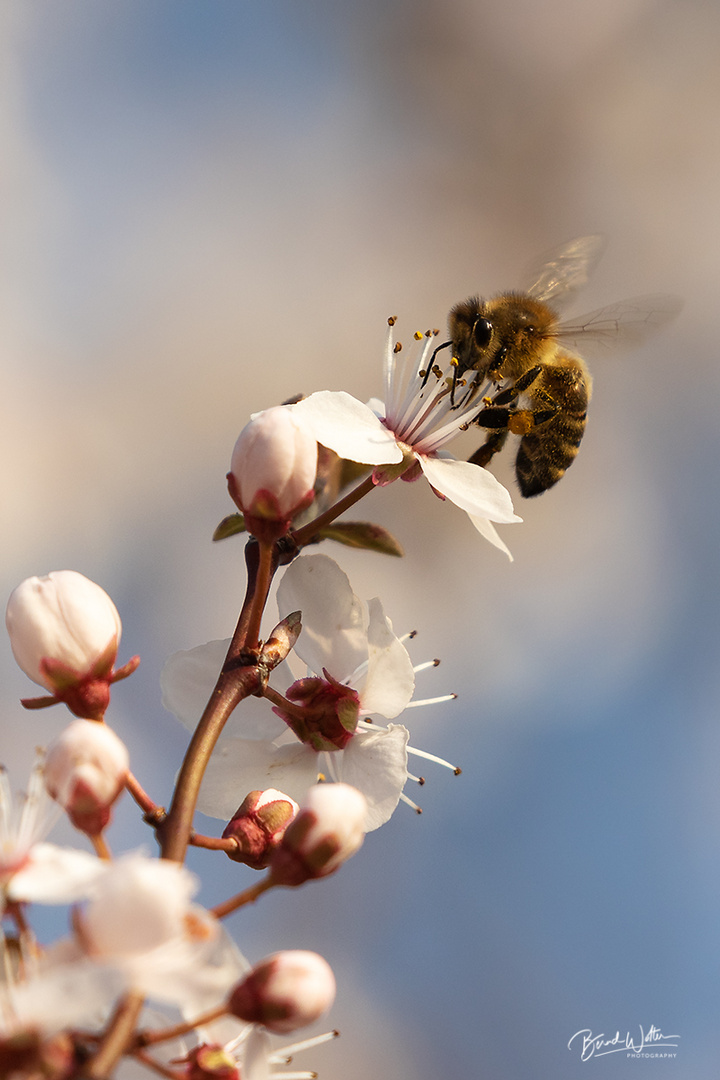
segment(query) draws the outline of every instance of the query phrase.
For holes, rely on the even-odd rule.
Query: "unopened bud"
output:
[[[279,622],[261,648],[259,662],[269,670],[276,666],[285,659],[296,643],[302,628],[301,613],[297,611],[291,613]]]
[[[275,1033],[286,1034],[313,1023],[328,1010],[334,1001],[336,987],[333,973],[327,962],[316,953],[302,950],[290,950],[276,953],[262,960],[234,990],[229,999],[228,1008],[231,1014],[247,1022],[259,1024]]]
[[[270,873],[274,882],[280,885],[297,886],[312,878],[324,877],[333,872],[359,849],[363,842],[367,805],[365,798],[357,789],[342,783],[317,784],[311,788],[300,811],[285,833],[270,862]]]
[[[242,431],[234,447],[228,481],[229,494],[243,514],[248,531],[262,541],[273,542],[288,531],[292,518],[313,501],[317,466],[317,443],[305,422],[287,406],[279,406],[257,414]]]
[[[77,716],[100,719],[107,708],[110,684],[131,671],[139,662],[136,658],[118,672],[113,670],[121,634],[121,622],[114,603],[101,587],[76,571],[56,571],[45,576],[27,578],[11,594],[6,611],[6,623],[14,656],[22,670],[34,681],[50,691],[53,699],[28,699],[24,704],[31,707],[63,700]]]
[[[224,830],[223,837],[237,840],[238,848],[228,854],[231,859],[248,865],[255,869],[264,869],[268,864],[272,854],[279,844],[286,829],[299,810],[298,804],[288,796],[274,789],[250,792]]]
[[[328,672],[324,671],[324,678],[313,676],[298,680],[289,687],[285,695],[288,700],[302,707],[302,716],[284,709],[280,706],[274,706],[272,710],[286,722],[301,741],[319,751],[343,749],[355,734],[360,713],[360,700],[357,691],[333,678]]]
[[[63,806],[75,827],[91,836],[98,836],[109,823],[112,806],[123,790],[129,769],[129,756],[125,745],[114,732],[102,723],[79,719],[72,722],[49,748],[45,759],[44,778],[48,794]]]

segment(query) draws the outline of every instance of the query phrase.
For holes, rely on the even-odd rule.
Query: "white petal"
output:
[[[407,745],[409,734],[403,725],[390,725],[387,730],[369,731],[358,731],[343,751],[338,770],[340,779],[363,793],[369,805],[365,825],[366,831],[372,831],[388,821],[397,805],[407,777]]]
[[[110,966],[93,961],[79,961],[68,963],[61,963],[13,987],[9,996],[7,1012],[12,1014],[12,1020],[3,1025],[4,1031],[21,1028],[25,1026],[38,1027],[46,1037],[66,1027],[73,1028],[96,1025],[111,1007],[113,1002],[125,987],[125,981],[121,973]],[[47,952],[43,960],[47,965]]]
[[[418,455],[422,470],[432,487],[470,515],[501,523],[518,522],[522,520],[514,514],[510,494],[489,471],[479,466],[447,457],[427,457]]]
[[[163,705],[169,712],[173,713],[188,730],[194,731],[214,688],[230,643],[229,639],[212,641],[189,650],[178,652],[169,657],[164,666],[160,678]],[[254,696],[243,700],[232,714],[225,726],[223,736],[242,737],[250,739],[272,739],[285,729],[285,724],[273,714],[267,702]],[[276,689],[284,678],[280,664],[274,671]],[[289,672],[283,686],[289,685],[293,677]]]
[[[228,989],[247,974],[251,966],[223,926],[219,924],[203,909],[194,904],[191,909],[213,932],[206,942],[192,942],[181,945],[179,954],[172,948],[160,950],[146,955],[144,967],[152,968],[152,959],[159,957],[161,970],[144,974],[143,983],[147,992],[155,998],[175,1001],[186,1018],[195,1018],[221,1003],[227,997]],[[183,951],[192,962],[186,965],[181,963]],[[242,1028],[241,1023],[235,1019],[234,1029],[236,1035]]]
[[[394,437],[369,408],[345,392],[320,391],[292,406],[310,425],[317,441],[349,460],[372,465],[399,463],[402,459],[402,452],[399,448]]]
[[[481,534],[488,541],[506,554],[510,561],[514,561],[512,554],[507,546],[500,537],[492,523],[487,519],[469,515],[471,521],[473,525]]]
[[[189,870],[169,861],[148,857],[142,850],[123,855],[110,863],[105,872],[97,881],[90,900],[83,913],[83,947],[100,957],[117,959],[137,956],[173,940],[185,932],[187,911],[191,896],[199,889],[199,881]]]
[[[32,846],[27,864],[14,874],[6,891],[10,899],[51,904],[71,903],[88,895],[93,883],[105,872],[107,865],[90,853],[75,849],[64,848],[48,843],[39,843]]]
[[[384,614],[381,602],[376,598],[369,602],[368,644],[369,648],[368,674],[361,695],[361,707],[363,714],[378,714],[387,719],[395,718],[405,709],[413,694],[415,681],[412,662],[405,647],[392,631],[392,625]]]
[[[249,966],[225,931],[210,914],[198,905],[192,905],[188,912],[198,930],[197,934],[179,937],[156,948],[130,957],[117,960],[118,964],[125,972],[131,986],[156,1000],[175,1004],[185,1013],[202,1013],[219,1004],[226,996],[229,987],[247,972]]]
[[[222,667],[231,639],[211,641],[187,651],[179,651],[168,658],[162,670],[160,678],[163,705],[170,712],[189,730],[194,730],[206,706]]]
[[[277,748],[272,743],[256,740],[224,739],[218,745],[210,760],[203,780],[197,805],[200,811],[209,816],[228,821],[250,791],[276,788],[300,803],[310,787],[317,782],[318,760],[317,752],[297,741]]]
[[[364,606],[354,594],[346,575],[332,559],[324,555],[305,555],[295,560],[287,570],[278,588],[278,606],[281,618],[296,610],[302,611],[302,630],[294,650],[314,673],[320,674],[325,667],[333,677],[342,682],[368,659],[367,618]]]

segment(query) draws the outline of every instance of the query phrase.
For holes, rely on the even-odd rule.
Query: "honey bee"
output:
[[[573,320],[561,323],[558,313],[570,295],[585,284],[605,245],[601,236],[594,235],[575,239],[552,252],[531,276],[524,291],[503,293],[487,301],[475,296],[456,305],[449,314],[449,340],[434,351],[452,346],[452,401],[467,372],[478,372],[464,396],[464,406],[485,386],[488,390],[482,400],[482,408],[472,422],[488,430],[485,442],[468,460],[484,467],[503,446],[509,432],[521,436],[514,468],[522,496],[531,497],[547,490],[559,481],[576,457],[584,433],[593,378],[579,352],[587,355],[595,345],[638,344],[676,315],[682,306],[676,297],[661,295],[640,296],[605,307]],[[431,362],[423,378],[440,373]]]

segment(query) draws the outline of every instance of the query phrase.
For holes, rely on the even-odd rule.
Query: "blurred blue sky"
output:
[[[268,898],[231,924],[251,959],[282,946],[315,947],[335,965],[341,989],[332,1019],[344,1037],[310,1061],[328,1079],[435,1080],[437,1076],[625,1080],[637,1075],[702,1080],[718,1076],[719,909],[718,424],[717,308],[720,156],[720,10],[699,0],[610,0],[606,3],[440,0],[339,4],[282,0],[6,1],[0,12],[0,283],[2,575],[5,596],[24,576],[72,566],[109,589],[124,619],[121,660],[139,651],[143,666],[114,696],[112,723],[130,746],[140,779],[165,801],[186,737],[159,704],[158,671],[169,652],[230,633],[244,588],[241,546],[208,542],[214,526],[230,509],[223,482],[234,440],[250,413],[304,390],[344,389],[363,399],[378,393],[384,319],[397,314],[400,335],[442,324],[453,302],[518,285],[527,262],[572,236],[603,231],[609,247],[577,311],[643,292],[678,292],[687,302],[678,322],[646,348],[593,363],[596,390],[579,461],[556,490],[518,507],[525,524],[503,530],[516,558],[512,566],[480,540],[463,516],[415,484],[373,492],[366,513],[394,530],[408,550],[401,565],[335,549],[360,596],[380,595],[398,630],[417,628],[415,659],[442,656],[440,670],[422,676],[421,695],[455,689],[457,703],[410,714],[415,743],[463,765],[458,779],[427,766],[420,819],[403,808],[331,882]],[[21,786],[35,747],[65,723],[61,714],[25,715],[16,701],[31,692],[6,646],[0,652],[4,730],[1,755]],[[653,1024],[680,1037],[676,1060],[629,1061],[622,1053],[582,1063],[566,1042],[579,1029],[634,1035]],[[210,904],[246,880],[235,866],[216,864],[202,897]],[[111,841],[118,851],[143,835],[130,805],[122,807]],[[513,486],[507,459],[495,471]]]

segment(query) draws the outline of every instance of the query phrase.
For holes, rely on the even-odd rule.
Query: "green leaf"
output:
[[[246,528],[244,518],[241,513],[234,513],[224,518],[215,529],[212,537],[213,541],[218,541],[237,534],[245,532]]]
[[[365,549],[402,558],[405,551],[396,539],[389,531],[378,525],[365,522],[334,522],[319,530],[317,534],[317,539],[331,539],[350,547]]]

